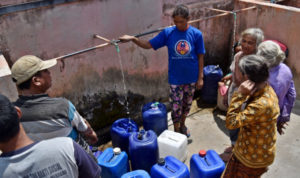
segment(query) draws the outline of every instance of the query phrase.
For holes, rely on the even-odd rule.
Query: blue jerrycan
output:
[[[166,107],[164,104],[157,102],[151,102],[146,104],[145,104],[142,109],[143,126],[145,130],[152,130],[159,136],[163,131],[168,129],[167,112]]]
[[[204,150],[202,150],[198,153],[200,154],[196,154],[192,155],[190,162],[190,170],[191,178],[219,178],[224,170],[225,169],[225,165],[223,161],[219,156],[214,150],[208,150],[207,152]]]
[[[134,170],[136,171],[129,172],[121,176],[123,177],[120,178],[151,178],[150,176],[146,171],[142,170]]]
[[[112,125],[110,132],[112,140],[112,143],[113,147],[117,147],[121,148],[121,150],[126,152],[127,154],[128,152],[128,145],[129,137],[133,132],[137,132],[139,129],[138,130],[138,126],[133,120],[126,118],[123,118],[116,120]]]
[[[129,139],[129,153],[131,161],[131,164],[132,170],[142,169],[148,172],[150,172],[151,167],[157,162],[158,158],[158,150],[157,137],[155,133],[151,130],[148,131],[142,130],[139,132],[132,133]]]
[[[202,98],[204,102],[211,104],[215,104],[217,103],[218,87],[218,82],[222,79],[223,73],[221,69],[218,65],[207,65],[209,66],[205,66],[203,70],[204,76],[203,83],[204,81],[203,87],[201,90],[201,98]]]
[[[160,158],[158,161],[158,163],[154,165],[151,169],[151,177],[154,178],[190,178],[188,167],[183,163],[174,157],[172,156],[168,156],[164,159],[165,158]]]
[[[123,151],[121,152],[120,148],[116,148],[107,148],[98,158],[98,165],[101,166],[102,171],[101,172],[101,177],[106,178],[119,178],[128,171],[128,157],[126,153],[126,152]]]

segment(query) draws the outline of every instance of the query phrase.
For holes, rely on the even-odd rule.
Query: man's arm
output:
[[[78,113],[74,105],[69,101],[69,119],[73,127],[75,127],[77,131],[83,134],[87,139],[89,144],[93,144],[97,142],[98,140],[98,138],[96,134],[92,128],[91,127],[89,123]]]
[[[139,38],[133,36],[127,35],[123,35],[123,36],[119,38],[122,41],[126,42],[131,41],[133,42],[140,47],[144,48],[145,49],[151,49],[152,47],[149,41],[139,39]]]
[[[198,54],[199,71],[198,78],[196,85],[197,90],[198,89],[201,89],[202,88],[204,83],[203,82],[203,76],[204,78],[203,74],[204,58],[204,54]]]
[[[81,133],[86,137],[86,138],[88,142],[88,143],[93,144],[95,144],[98,140],[97,134],[95,132],[90,125],[86,119],[84,119],[85,124],[88,126],[87,130]]]
[[[91,157],[76,143],[73,140],[74,152],[75,159],[78,167],[79,178],[83,178],[87,177],[92,178],[99,178],[101,173],[101,169]]]

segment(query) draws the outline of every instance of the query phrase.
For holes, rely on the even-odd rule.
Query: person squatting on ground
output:
[[[190,137],[190,132],[185,125],[185,121],[190,109],[195,89],[201,89],[203,85],[203,63],[205,51],[203,37],[201,31],[189,25],[188,22],[190,18],[188,6],[183,5],[178,5],[173,12],[172,16],[175,26],[167,28],[162,31],[152,39],[148,41],[142,40],[133,36],[125,35],[119,38],[123,41],[132,41],[139,46],[145,49],[152,49],[156,50],[167,45],[168,51],[169,61],[168,79],[170,87],[170,101],[172,109],[172,119],[174,126],[174,131],[182,133]]]
[[[290,69],[287,65],[283,63],[286,57],[285,53],[283,52],[278,44],[272,41],[265,41],[258,46],[258,50],[257,54],[263,56],[266,61],[268,65],[270,75],[268,81],[274,90],[277,96],[279,101],[280,113],[279,117],[277,119],[277,130],[280,134],[284,134],[283,129],[285,129],[285,126],[290,119],[290,115],[293,107],[295,103],[296,96],[296,92],[294,84],[293,77],[292,73]]]
[[[20,124],[20,120],[22,113],[18,107],[14,107],[12,103],[4,96],[0,94],[0,148],[3,152],[0,156],[0,178],[19,178],[42,177],[47,178],[54,177],[73,178],[77,177],[82,178],[100,178],[101,169],[89,155],[76,143],[71,138],[63,137],[35,142],[28,137],[25,132],[22,125]]]
[[[234,146],[233,153],[226,167],[222,177],[226,178],[249,177],[259,177],[267,171],[267,167],[273,163],[275,155],[276,146],[276,123],[280,111],[276,94],[271,86],[267,82],[269,75],[268,67],[263,57],[256,55],[249,55],[241,58],[236,69],[236,75],[238,75],[240,79],[237,83],[239,87],[237,91],[235,91],[232,97],[232,100],[229,106],[226,118],[226,127],[229,129],[234,129],[241,128],[238,134],[238,138]]]
[[[90,144],[96,143],[98,139],[96,134],[86,120],[77,112],[75,107],[71,102],[64,98],[55,98],[49,97],[46,91],[51,87],[52,83],[50,72],[48,69],[56,65],[57,61],[53,60],[43,61],[35,56],[27,55],[18,59],[12,66],[12,77],[17,86],[19,97],[14,104],[20,108],[23,114],[21,120],[21,122],[28,136],[35,141],[39,141],[56,137],[70,137],[85,149],[88,153],[92,154],[86,141],[82,138],[81,134],[86,138]]]
[[[237,90],[238,86],[237,83],[240,83],[240,78],[236,74],[237,67],[234,67],[238,65],[240,59],[244,56],[256,53],[258,45],[264,40],[264,35],[262,30],[258,28],[249,28],[247,29],[241,33],[241,38],[240,42],[242,51],[238,52],[234,57],[234,60],[230,66],[230,70],[232,71],[232,76],[230,85],[227,91],[227,101],[228,105],[230,104],[233,92]],[[232,129],[234,130],[229,130],[230,139],[232,146],[234,145],[237,139],[239,129]],[[225,153],[231,153],[232,147],[228,147],[230,148],[225,149]]]

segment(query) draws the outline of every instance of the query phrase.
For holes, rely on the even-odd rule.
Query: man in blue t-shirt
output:
[[[49,178],[54,177],[69,178],[74,177],[83,178],[87,177],[92,178],[99,178],[101,173],[101,169],[93,159],[76,143],[71,138],[61,137],[35,142],[28,137],[25,132],[22,125],[20,124],[20,120],[22,113],[18,107],[14,107],[12,103],[4,96],[0,94],[0,150],[3,152],[0,156],[0,177],[6,178],[9,177],[18,178],[20,177],[25,178],[38,177]]]
[[[165,29],[152,39],[148,41],[142,40],[136,37],[127,35],[120,37],[120,40],[125,41],[132,41],[139,46],[145,49],[152,49],[156,50],[167,45],[168,49],[169,63],[169,68],[168,72],[170,88],[170,99],[172,110],[172,118],[174,126],[174,131],[182,133],[189,137],[190,135],[189,131],[185,125],[185,121],[190,109],[195,89],[201,89],[203,85],[203,60],[205,52],[204,43],[201,31],[193,27],[188,25],[189,15],[189,9],[184,5],[178,5],[173,12],[172,16],[175,26],[170,27]]]

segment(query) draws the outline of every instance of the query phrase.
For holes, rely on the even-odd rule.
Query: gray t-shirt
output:
[[[65,178],[90,177],[88,178],[100,177],[101,169],[95,162],[79,145],[72,141],[72,139],[61,137],[33,143],[20,149],[7,153],[3,153],[0,157],[0,177],[3,178]]]

